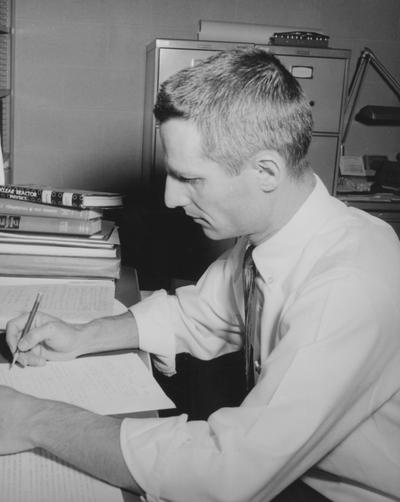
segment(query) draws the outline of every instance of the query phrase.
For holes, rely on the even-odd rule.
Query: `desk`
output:
[[[123,266],[121,269],[121,275],[116,284],[116,291],[115,295],[117,299],[127,307],[128,307],[138,302],[141,298],[140,289],[136,270],[130,267]],[[140,502],[140,497],[128,491],[122,490],[122,495],[125,502]],[[159,415],[155,412],[141,412],[130,415],[134,418],[143,417],[155,417]],[[149,356],[141,351],[137,352],[148,368],[151,368]]]
[[[122,269],[121,277],[116,284],[116,298],[127,307],[136,303],[140,300],[140,292],[136,272],[134,268],[124,267]],[[0,329],[0,364],[4,364],[9,362],[11,354],[5,341],[5,332]],[[132,493],[122,490],[122,494],[124,502],[140,502],[140,497],[135,495]],[[140,412],[127,415],[132,418],[145,417],[157,417],[158,415],[156,411],[151,411],[147,412]],[[150,359],[148,354],[138,350],[138,354],[145,363],[147,367],[151,369]]]

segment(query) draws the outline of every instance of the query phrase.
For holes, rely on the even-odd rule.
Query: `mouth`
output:
[[[186,215],[192,219],[195,223],[202,225],[207,225],[207,220],[202,217],[186,213]]]
[[[200,217],[193,214],[189,213],[185,211],[186,216],[187,216],[192,219],[195,220],[201,219]]]

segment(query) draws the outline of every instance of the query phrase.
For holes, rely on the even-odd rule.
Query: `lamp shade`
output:
[[[384,125],[393,126],[400,125],[400,107],[384,106],[376,106],[368,105],[360,109],[360,110],[355,117],[357,121],[367,125]]]

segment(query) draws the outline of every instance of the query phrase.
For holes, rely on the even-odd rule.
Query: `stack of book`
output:
[[[115,281],[120,276],[120,243],[117,225],[105,218],[105,208],[122,206],[122,194],[51,188],[29,185],[0,185],[0,325],[3,311],[6,317],[12,312],[30,309],[32,299],[38,290],[46,294],[42,310],[55,314],[68,311],[72,314],[111,315],[115,290]]]

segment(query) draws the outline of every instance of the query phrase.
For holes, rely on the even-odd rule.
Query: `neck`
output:
[[[259,233],[249,235],[250,242],[256,246],[267,240],[289,222],[302,206],[313,190],[316,184],[316,179],[313,172],[305,174],[301,179],[295,179],[288,177],[284,180],[270,196],[266,210],[266,214],[268,214],[268,219],[266,227]]]

